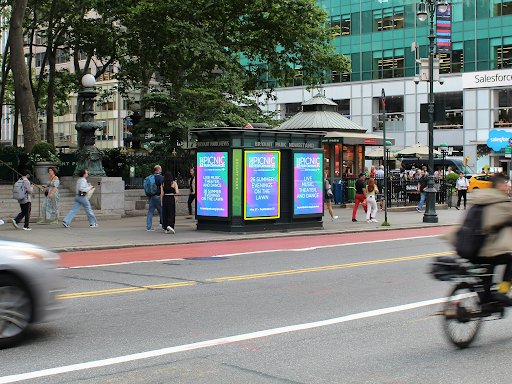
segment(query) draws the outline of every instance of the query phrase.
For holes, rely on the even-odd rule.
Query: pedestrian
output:
[[[367,201],[367,211],[366,218],[368,223],[374,222],[374,223],[378,222],[376,219],[376,215],[378,210],[377,205],[377,195],[379,191],[378,187],[375,184],[375,180],[372,178],[370,178],[366,189],[367,191],[366,197]]]
[[[365,173],[360,173],[358,177],[358,179],[355,183],[355,187],[356,191],[355,196],[355,203],[352,214],[352,222],[357,222],[356,216],[357,214],[357,210],[360,204],[362,204],[364,209],[365,213],[367,212],[367,206],[365,206],[364,202],[366,199],[366,193]]]
[[[79,173],[79,179],[77,180],[74,200],[74,204],[72,208],[68,213],[64,219],[62,223],[65,228],[69,228],[70,225],[73,218],[79,210],[81,206],[83,207],[87,216],[90,228],[94,228],[98,227],[98,225],[87,194],[93,187],[89,182],[88,184],[87,178],[89,175],[88,169],[82,169]]]
[[[146,224],[146,231],[154,231],[153,225],[152,220],[153,222],[154,210],[156,209],[159,215],[160,221],[160,225],[163,229],[162,213],[161,196],[160,198],[161,185],[163,181],[163,176],[161,175],[162,169],[160,165],[155,165],[153,174],[148,177],[154,185],[150,185],[150,190],[145,191],[148,198],[148,208]]]
[[[334,202],[334,195],[332,191],[332,187],[328,179],[328,174],[327,170],[324,174],[324,183],[323,187],[324,203],[331,217],[331,221],[338,220],[338,216],[334,215],[333,206],[332,206]]]
[[[420,171],[420,176],[418,180],[417,179],[418,182],[417,189],[420,194],[420,198],[417,208],[416,206],[416,211],[421,213],[424,204],[426,199],[427,179],[426,174],[425,176],[425,171],[421,170]]]
[[[176,200],[177,196],[176,196],[179,192],[178,186],[171,172],[166,171],[161,184],[160,190],[160,194],[162,209],[162,225],[164,229],[166,234],[171,233],[175,233]]]
[[[469,187],[468,181],[465,176],[463,172],[459,172],[459,177],[456,182],[455,188],[457,189],[458,199],[457,203],[455,207],[458,211],[460,209],[460,205],[463,197],[464,203],[464,209],[466,209],[467,191],[468,185]]]
[[[189,195],[187,203],[189,215],[193,215],[192,207],[192,203],[194,202],[196,195],[196,184],[195,171],[193,167],[188,171],[190,172],[189,185]]]
[[[49,167],[48,170],[49,180],[49,184],[47,185],[44,193],[46,197],[44,203],[43,202],[44,219],[38,222],[38,224],[44,224],[48,223],[53,224],[58,224],[59,211],[58,207],[60,199],[59,187],[60,183],[58,176],[56,174],[58,170],[54,167]]]
[[[15,217],[17,218],[12,219],[12,223],[15,228],[20,229],[19,223],[24,219],[24,223],[23,230],[30,231],[31,229],[29,225],[30,218],[31,212],[31,196],[33,192],[33,187],[29,179],[30,179],[31,175],[29,171],[24,171],[23,175],[17,182],[22,192],[22,198],[17,200],[20,206],[21,212]],[[17,188],[15,183],[15,189]]]

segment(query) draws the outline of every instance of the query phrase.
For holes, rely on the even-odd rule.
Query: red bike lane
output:
[[[364,243],[368,240],[367,232],[352,233],[264,238],[244,240],[221,241],[136,247],[101,250],[77,251],[60,253],[60,266],[64,268],[81,267],[88,267],[109,264],[119,264],[133,262],[142,262],[177,259],[222,256],[255,252],[298,249],[323,246]],[[380,241],[439,235],[447,233],[448,227],[427,227],[410,229],[373,231],[371,237],[371,241]]]

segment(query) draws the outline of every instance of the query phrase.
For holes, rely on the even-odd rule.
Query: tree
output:
[[[14,0],[11,14],[9,34],[9,42],[11,57],[12,70],[14,78],[16,103],[20,110],[22,122],[24,129],[24,146],[26,151],[30,151],[35,144],[40,140],[39,127],[37,113],[35,106],[25,60],[25,56],[23,48],[24,35],[23,32],[23,23],[25,12],[27,5],[27,0]]]

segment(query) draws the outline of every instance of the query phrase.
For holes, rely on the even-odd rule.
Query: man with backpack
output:
[[[21,212],[15,217],[17,218],[12,219],[12,223],[15,228],[20,229],[19,224],[24,217],[24,223],[23,230],[30,231],[29,223],[31,211],[31,195],[33,191],[33,188],[29,180],[31,176],[30,171],[25,171],[21,178],[14,184],[13,191],[13,198],[17,200],[20,206]]]
[[[162,169],[160,165],[155,165],[153,174],[146,177],[144,181],[144,189],[145,193],[148,198],[148,208],[146,224],[146,231],[154,231],[153,225],[152,223],[154,214],[154,210],[157,209],[159,215],[160,221],[160,225],[162,225],[162,207],[160,193],[163,180],[163,176],[161,175]]]
[[[503,174],[496,174],[491,179],[494,188],[475,190],[472,194],[473,207],[469,210],[463,223],[459,229],[449,237],[450,242],[455,246],[455,250],[460,256],[478,264],[490,264],[493,270],[496,265],[505,265],[502,281],[498,285],[498,293],[491,293],[492,275],[487,283],[483,301],[497,301],[508,306],[512,306],[512,299],[506,295],[510,290],[512,278],[512,202],[508,199],[507,192],[508,178]]]

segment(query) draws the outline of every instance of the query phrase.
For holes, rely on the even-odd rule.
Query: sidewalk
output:
[[[278,232],[250,233],[231,233],[207,231],[197,231],[196,226],[196,220],[190,217],[178,216],[176,220],[176,235],[165,234],[160,229],[153,232],[147,232],[145,228],[145,216],[131,217],[126,217],[119,220],[109,220],[99,221],[99,228],[89,228],[87,221],[74,221],[71,227],[66,229],[61,225],[39,225],[34,223],[31,231],[25,231],[13,228],[10,218],[3,218],[7,222],[0,226],[0,239],[35,243],[56,251],[68,251],[132,247],[139,246],[175,244],[267,238],[359,232],[451,225],[459,223],[466,211],[438,207],[436,212],[440,221],[436,224],[423,223],[423,214],[415,211],[413,206],[405,210],[397,208],[388,210],[388,222],[392,225],[384,228],[381,224],[384,218],[384,212],[379,210],[378,217],[379,223],[366,223],[362,208],[358,212],[358,222],[351,222],[352,209],[335,207],[335,214],[339,216],[339,220],[331,221],[326,210],[324,218],[324,229]],[[158,215],[154,219],[155,228],[158,228]]]

